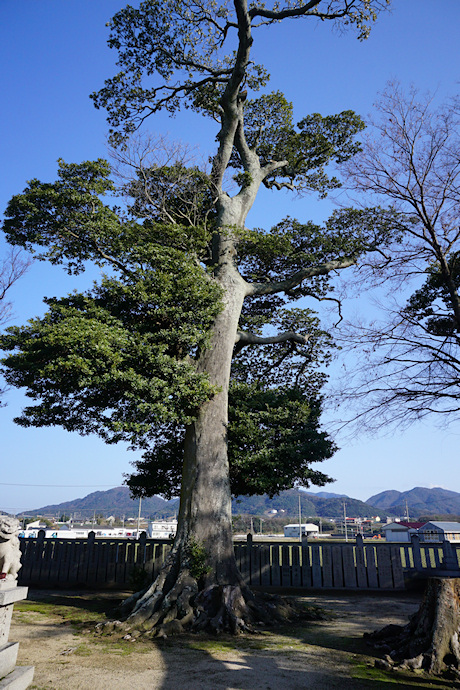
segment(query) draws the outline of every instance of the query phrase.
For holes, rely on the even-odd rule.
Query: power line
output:
[[[10,483],[6,483],[0,482],[0,486],[8,486],[31,487],[39,487],[62,488],[100,488],[105,487],[114,488],[118,488],[119,485],[114,486],[113,484],[107,485],[93,485],[95,484],[87,485],[62,485],[40,484],[28,484]]]

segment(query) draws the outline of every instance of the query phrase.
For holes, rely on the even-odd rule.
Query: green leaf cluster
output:
[[[229,422],[228,435],[231,472],[231,486],[233,495],[276,494],[299,483],[307,487],[310,482],[322,486],[330,480],[326,475],[311,468],[311,464],[331,457],[336,449],[326,433],[320,431],[319,419],[321,406],[319,398],[309,396],[299,388],[269,388],[260,384],[240,383],[233,385],[229,401]]]
[[[48,311],[43,318],[32,319],[26,326],[10,328],[1,338],[0,347],[12,353],[4,359],[5,378],[13,385],[27,388],[28,396],[39,402],[25,409],[18,422],[26,426],[58,425],[84,434],[97,433],[110,443],[124,438],[135,446],[146,446],[154,433],[172,423],[188,424],[198,409],[214,392],[205,374],[196,372],[195,360],[208,345],[211,326],[222,305],[222,290],[196,258],[205,244],[206,231],[200,226],[179,225],[172,216],[168,225],[156,218],[140,223],[131,212],[109,205],[103,198],[114,190],[108,163],[100,160],[76,165],[59,161],[58,181],[44,184],[34,179],[22,194],[13,197],[8,206],[4,230],[10,242],[39,253],[39,258],[63,265],[70,272],[81,272],[89,259],[110,272],[89,292],[47,299]],[[175,198],[172,192],[166,206]]]
[[[272,496],[299,483],[305,486],[311,484],[323,485],[329,481],[327,475],[311,468],[312,462],[319,462],[332,456],[336,449],[334,444],[320,428],[321,399],[313,392],[303,391],[299,388],[272,388],[261,383],[245,383],[234,381],[230,385],[229,398],[228,447],[231,490],[233,495],[243,495],[268,494]],[[170,497],[177,494],[181,479],[183,445],[185,430],[178,426],[171,428],[168,436],[158,440],[155,446],[144,453],[142,459],[133,463],[136,471],[127,477],[126,482],[134,496],[148,496],[158,493]]]
[[[244,115],[245,133],[248,146],[258,154],[262,167],[275,160],[283,164],[267,177],[264,183],[268,188],[279,182],[294,185],[298,194],[316,190],[323,198],[329,190],[340,186],[338,178],[328,176],[327,169],[331,163],[342,163],[348,160],[360,150],[360,144],[353,139],[365,126],[361,118],[352,111],[345,111],[336,115],[324,117],[317,113],[305,117],[294,126],[293,106],[282,93],[277,91],[246,102]],[[235,148],[230,162],[237,170],[243,166]]]
[[[367,38],[370,28],[378,13],[389,4],[391,0],[321,0],[310,7],[301,1],[250,3],[247,15],[245,5],[224,0],[211,0],[197,4],[180,0],[145,0],[136,7],[129,5],[117,12],[109,23],[110,33],[107,45],[118,52],[118,74],[105,81],[104,87],[91,95],[96,107],[107,109],[113,141],[121,143],[128,134],[141,126],[148,116],[163,109],[173,114],[181,107],[192,108],[213,117],[219,113],[223,92],[236,71],[244,69],[244,85],[255,91],[266,85],[269,76],[263,66],[255,64],[250,60],[242,67],[239,63],[239,33],[250,29],[251,35],[257,27],[291,17],[309,17],[312,22],[328,19],[344,28],[353,27],[357,29],[359,39]]]
[[[194,280],[190,272],[180,275],[165,267],[164,272],[156,272],[134,283],[106,278],[90,292],[46,300],[49,310],[42,319],[33,319],[24,327],[10,327],[0,339],[1,348],[12,352],[3,361],[6,379],[11,385],[27,388],[27,395],[40,402],[24,410],[17,422],[25,426],[59,425],[68,430],[85,434],[96,433],[109,442],[125,440],[136,446],[144,447],[157,429],[174,422],[183,424],[190,423],[199,408],[214,392],[205,374],[198,374],[193,361],[194,354],[207,345],[209,329],[220,307],[219,295],[214,286]]]
[[[454,339],[458,345],[458,324],[452,309],[452,295],[439,263],[435,263],[426,270],[427,277],[422,287],[411,296],[403,312],[412,321],[418,322],[429,334],[443,338]],[[446,261],[451,285],[457,292],[460,288],[460,252],[451,252]]]

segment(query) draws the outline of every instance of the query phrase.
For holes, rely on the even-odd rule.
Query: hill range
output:
[[[439,488],[417,487],[409,491],[403,492],[391,490],[374,495],[365,502],[344,495],[322,491],[315,493],[301,489],[290,489],[270,499],[267,495],[259,496],[241,496],[233,499],[232,510],[234,514],[261,515],[270,511],[275,511],[284,516],[298,517],[299,494],[301,506],[302,515],[313,517],[343,517],[343,505],[345,501],[347,517],[392,516],[402,516],[406,514],[406,499],[409,513],[412,518],[422,515],[460,515],[460,493]],[[24,511],[28,515],[45,515],[78,514],[89,517],[96,513],[106,517],[110,515],[130,517],[138,516],[139,500],[130,499],[128,487],[121,486],[105,491],[93,492],[83,498]],[[142,500],[142,515],[151,518],[160,518],[174,516],[178,509],[179,502],[177,498],[167,501],[157,495]]]
[[[437,487],[433,488],[416,487],[408,491],[402,492],[394,490],[385,491],[373,496],[368,499],[367,503],[374,505],[378,509],[383,510],[392,515],[406,515],[406,502],[410,516],[431,515],[460,515],[460,494],[456,492]]]

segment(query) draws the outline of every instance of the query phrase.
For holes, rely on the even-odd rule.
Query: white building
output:
[[[177,520],[166,520],[162,521],[152,521],[148,523],[147,534],[149,538],[168,539],[172,538],[175,536],[177,529]]]
[[[300,531],[303,537],[305,534],[307,537],[312,536],[317,536],[319,533],[319,528],[317,525],[310,523],[304,523],[300,525],[298,524],[289,524],[284,526],[284,537],[296,538],[300,538]]]

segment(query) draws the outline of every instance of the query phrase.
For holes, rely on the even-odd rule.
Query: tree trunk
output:
[[[250,628],[254,621],[266,621],[294,614],[294,609],[266,596],[257,599],[243,582],[237,567],[233,545],[230,484],[227,450],[227,426],[228,392],[231,362],[240,313],[248,287],[234,267],[231,260],[223,261],[217,279],[224,289],[224,308],[214,324],[211,347],[203,353],[198,364],[199,369],[207,372],[212,383],[220,390],[199,412],[197,419],[186,431],[178,527],[172,550],[154,583],[145,590],[130,597],[119,609],[125,623],[116,625],[130,634],[135,630],[154,635],[167,635],[182,632],[183,628],[206,629],[216,632],[223,630],[234,633]],[[110,631],[112,623],[104,627]]]
[[[419,609],[412,617],[406,626],[389,625],[381,630],[365,636],[369,643],[376,648],[387,653],[385,664],[397,669],[421,669],[436,675],[442,675],[452,678],[460,678],[460,578],[430,578],[427,583],[423,599]],[[377,666],[383,663],[376,662]]]

